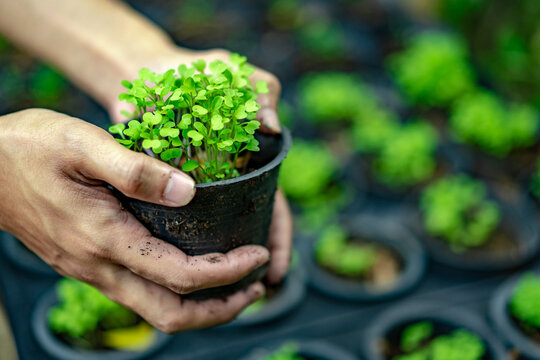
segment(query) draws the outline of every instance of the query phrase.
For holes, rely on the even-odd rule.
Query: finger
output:
[[[127,149],[118,143],[110,135],[96,127],[95,136],[86,135],[79,138],[77,151],[82,154],[78,166],[81,172],[86,178],[97,179],[107,182],[127,196],[149,202],[171,206],[182,206],[187,204],[193,197],[195,193],[195,183],[191,177],[161,161],[144,154]]]
[[[159,285],[135,275],[127,269],[118,267],[115,271],[111,281],[99,287],[102,292],[114,301],[134,311],[140,315],[148,322],[161,331],[171,333],[193,329],[207,327],[230,321],[248,305],[261,297],[264,293],[264,288],[261,283],[253,284],[245,290],[236,293],[224,299],[213,299],[201,301],[184,300],[177,294]]]
[[[118,100],[114,100],[116,101],[109,108],[109,116],[112,123],[116,124],[120,123],[125,122],[129,119],[121,113],[122,111],[126,111],[130,113],[134,113],[135,107],[133,104]]]
[[[291,254],[293,226],[291,213],[286,199],[279,189],[276,193],[275,202],[272,221],[270,230],[269,245],[271,256],[267,277],[269,282],[275,284],[282,280],[286,273],[289,267]]]
[[[189,256],[173,245],[151,236],[149,232],[136,220],[134,216],[126,212],[126,220],[118,224],[117,229],[109,231],[114,240],[114,245],[110,250],[109,259],[124,266],[144,278],[157,283],[179,294],[185,294],[202,289],[232,284],[240,280],[257,268],[268,262],[270,257],[267,249],[261,246],[249,245],[236,248],[226,253],[213,253],[197,256]]]
[[[257,114],[257,118],[262,124],[260,131],[268,133],[280,133],[281,129],[277,112],[277,107],[279,98],[281,91],[281,86],[279,80],[272,74],[258,68],[252,77],[252,81],[255,85],[259,81],[264,81],[267,83],[269,91],[265,94],[259,94],[257,101],[261,106]]]

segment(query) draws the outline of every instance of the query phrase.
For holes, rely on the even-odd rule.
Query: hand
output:
[[[247,290],[231,295],[225,301],[217,299],[200,302],[183,299],[181,295],[197,290],[234,283],[269,260],[269,251],[263,247],[251,245],[237,248],[225,254],[212,254],[189,257],[177,248],[152,236],[129,212],[125,211],[105,184],[111,184],[129,197],[169,206],[183,206],[194,196],[194,183],[190,177],[162,162],[145,155],[125,149],[103,130],[80,120],[47,110],[32,109],[0,117],[0,183],[0,228],[11,232],[60,273],[90,283],[111,299],[135,311],[157,328],[168,333],[184,330],[210,326],[231,320],[245,307],[263,295],[264,289],[261,283],[252,284]],[[283,201],[279,195],[276,200],[276,211],[282,215]],[[149,249],[152,255],[140,256],[140,248]],[[210,256],[221,256],[224,261],[206,261]],[[280,254],[287,251],[274,243],[273,248]]]
[[[121,80],[131,80],[135,79],[140,68],[146,67],[155,72],[164,72],[171,68],[175,69],[181,64],[190,64],[199,59],[203,59],[208,63],[217,59],[228,62],[230,55],[229,51],[218,49],[203,51],[193,51],[177,48],[161,50],[162,54],[153,53],[150,58],[141,53],[139,58],[132,58],[132,63],[125,67],[124,78],[117,80],[118,86],[108,102],[109,114],[114,123],[124,122],[127,120],[120,114],[121,110],[132,111],[131,105],[117,99],[118,95],[125,90],[120,85]],[[278,283],[286,273],[289,266],[292,241],[292,217],[286,200],[282,193],[277,191],[273,219],[270,231],[269,246],[271,253],[271,258],[267,278],[270,283]],[[280,133],[280,127],[277,112],[277,106],[281,90],[281,86],[278,79],[272,74],[257,67],[251,78],[253,83],[263,79],[268,83],[269,93],[260,95],[257,100],[261,107],[258,113],[258,120],[262,123],[261,131],[269,133]]]

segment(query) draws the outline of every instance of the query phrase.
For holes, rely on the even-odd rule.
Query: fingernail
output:
[[[263,284],[260,282],[259,282],[252,284],[248,289],[247,294],[252,301],[256,301],[257,300],[263,296],[265,292],[265,288]]]
[[[164,201],[167,205],[174,206],[183,206],[190,202],[193,197],[195,193],[195,184],[193,180],[187,175],[177,172],[173,172],[164,191],[163,195]]]
[[[277,133],[281,133],[281,129],[277,113],[274,109],[268,108],[264,108],[259,111],[260,113],[260,117],[262,120],[262,125],[274,132]]]

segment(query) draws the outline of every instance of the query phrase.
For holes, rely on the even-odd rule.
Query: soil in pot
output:
[[[385,359],[391,360],[410,359],[430,359],[445,358],[451,354],[454,358],[462,360],[487,360],[491,358],[486,351],[486,347],[482,339],[477,335],[470,331],[463,328],[458,328],[442,323],[431,321],[422,321],[403,324],[391,329],[381,343],[381,350],[384,355]]]

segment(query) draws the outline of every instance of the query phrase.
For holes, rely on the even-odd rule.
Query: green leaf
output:
[[[160,154],[160,156],[162,160],[167,162],[171,160],[172,159],[176,159],[181,157],[182,155],[182,150],[178,148],[171,148],[173,149],[168,149],[164,151]]]
[[[127,148],[131,148],[132,144],[133,146],[133,141],[128,139],[116,139],[117,141],[118,142]]]
[[[207,100],[206,94],[206,90],[201,90],[197,93],[197,97],[196,95],[195,100],[200,100],[198,101]]]
[[[189,160],[182,164],[182,170],[186,172],[189,172],[194,170],[200,166],[199,163],[193,160]]]
[[[228,67],[223,61],[219,60],[215,60],[210,63],[209,67],[212,73],[216,74],[220,74],[225,71]]]
[[[131,89],[133,86],[134,85],[130,82],[126,80],[122,80],[124,81],[121,81],[121,85],[128,89]]]
[[[232,64],[240,66],[241,65],[247,62],[247,58],[246,56],[242,56],[237,53],[232,53],[229,60]]]
[[[257,81],[255,87],[256,87],[256,91],[260,94],[265,94],[269,93],[269,90],[267,82],[262,80],[258,80],[260,81]]]
[[[249,134],[254,134],[254,133],[260,126],[260,122],[255,120],[254,120],[247,122],[244,126],[244,130]]]
[[[113,134],[119,134],[119,135],[123,134],[123,130],[125,129],[125,124],[121,123],[117,124],[116,124],[109,127],[109,132]]]
[[[190,114],[184,114],[181,119],[181,120],[178,125],[179,128],[182,129],[187,129],[190,124],[191,126],[192,120],[192,115]]]
[[[204,136],[195,130],[190,130],[187,135],[195,141],[201,141],[204,137]]]
[[[218,114],[216,114],[212,116],[211,121],[212,130],[218,131],[223,129],[224,127],[223,121],[222,120],[222,116]]]
[[[167,137],[174,138],[179,136],[180,130],[175,128],[161,128],[160,131],[160,135],[164,137]]]
[[[205,134],[209,131],[208,130],[204,124],[200,122],[195,122],[193,125],[197,131],[198,131],[203,134]]]
[[[250,142],[246,148],[249,151],[260,151],[259,144],[258,140],[257,140],[253,138]]]
[[[206,62],[204,60],[200,59],[196,61],[191,64],[201,73],[204,73],[204,71],[206,67]]]
[[[244,105],[240,105],[236,110],[234,113],[234,117],[237,119],[243,119],[247,117],[247,113]]]
[[[211,107],[212,112],[214,112],[218,111],[221,107],[223,103],[224,98],[221,96],[217,96],[212,100]]]
[[[158,148],[162,145],[161,144],[160,140],[144,139],[142,145],[145,149]]]
[[[259,110],[260,109],[260,105],[254,100],[251,99],[246,102],[245,107],[247,112],[255,112]]]
[[[199,105],[194,105],[192,109],[195,116],[200,117],[208,113],[208,110],[203,107]]]
[[[187,78],[191,77],[195,73],[195,69],[191,67],[187,67],[185,64],[181,64],[178,68],[178,74],[183,78]]]

